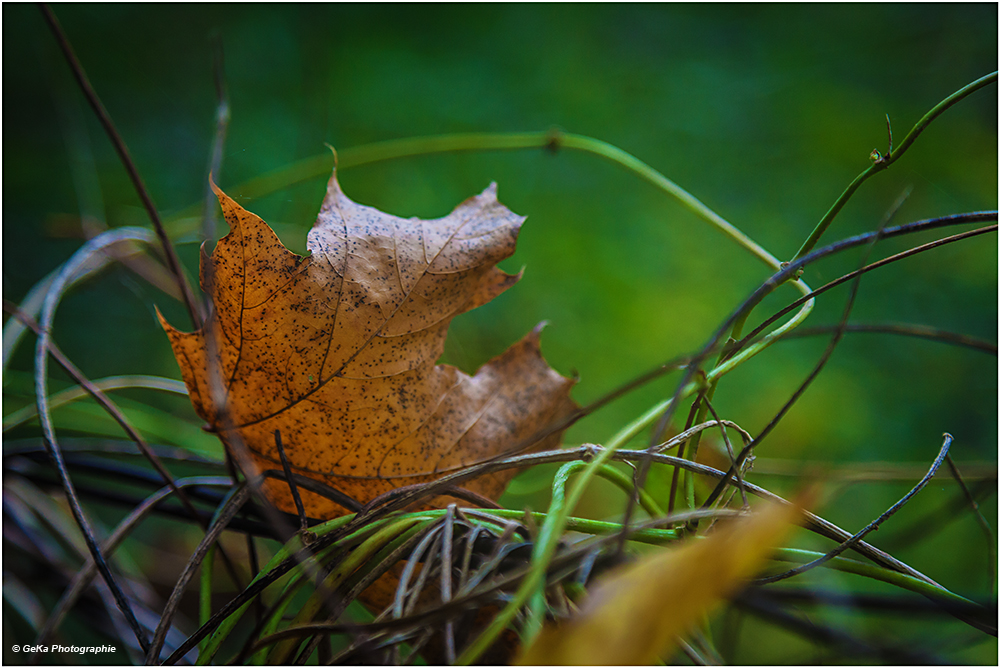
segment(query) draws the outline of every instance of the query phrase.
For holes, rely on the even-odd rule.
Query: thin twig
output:
[[[91,557],[76,575],[50,614],[45,624],[38,633],[34,642],[35,646],[48,645],[51,636],[59,627],[66,615],[95,576],[95,566]],[[120,546],[122,542],[159,503],[173,494],[173,490],[168,486],[162,488],[139,504],[120,522],[102,547],[102,551],[109,556]],[[177,488],[199,485],[225,485],[229,482],[215,476],[203,477],[184,478],[176,481]]]
[[[860,269],[844,275],[828,283],[797,299],[768,318],[738,342],[734,344],[734,349],[738,350],[744,347],[759,336],[768,326],[799,306],[822,293],[852,279],[860,273],[864,273],[906,258],[944,245],[990,232],[996,232],[998,226],[994,224],[954,235],[923,244],[906,250],[865,266]]]
[[[35,371],[36,400],[46,448],[57,470],[75,519],[80,528],[95,563],[143,650],[149,647],[145,633],[139,624],[129,602],[113,576],[104,558],[71,480],[57,440],[48,404],[48,362],[51,344],[51,327],[61,294],[80,266],[92,256],[101,252],[107,247],[124,240],[141,239],[144,234],[132,234],[129,228],[107,232],[91,240],[64,264],[50,286],[43,303],[36,344]]]
[[[593,446],[585,445],[577,448],[524,455],[474,466],[426,484],[422,493],[412,492],[408,495],[398,498],[381,508],[371,511],[376,516],[405,507],[414,501],[416,496],[435,495],[439,490],[467,479],[505,469],[527,467],[543,463],[566,462],[593,457]],[[880,550],[862,542],[855,546],[855,550],[884,567],[907,574],[931,584],[937,584],[925,575],[898,561]],[[710,476],[719,479],[731,479],[731,475],[685,459],[655,453],[651,456],[653,461],[681,467],[698,474]],[[814,531],[835,540],[845,540],[851,534],[810,513],[806,513],[806,524]],[[640,461],[644,451],[618,450],[610,454],[611,458],[620,461]],[[784,499],[748,482],[745,489],[755,495],[786,503]],[[344,527],[345,531],[355,528],[349,524]]]
[[[991,574],[991,589],[995,597],[997,593],[997,542],[996,537],[987,520],[983,515],[975,498],[966,485],[958,469],[948,453],[945,458],[952,474],[962,491],[987,540],[987,544],[989,552],[989,559]]]
[[[803,267],[821,258],[858,245],[873,244],[879,240],[913,232],[919,229],[934,229],[938,227],[965,222],[976,222],[988,218],[996,219],[996,211],[952,215],[910,223],[889,228],[879,227],[878,231],[854,236],[831,244],[783,266],[751,294],[724,322],[700,351],[692,356],[682,379],[670,400],[666,402],[657,422],[651,439],[653,443],[661,439],[681,396],[693,386],[693,378],[702,371],[700,367],[734,324],[741,321],[759,303],[779,286],[796,276]],[[787,410],[824,365],[841,335],[837,334],[831,343],[818,366],[781,411],[758,436],[755,442],[743,448],[730,469],[724,484],[720,483],[714,490],[707,503],[713,502],[728,483],[729,479],[752,451],[754,445],[771,431]],[[746,359],[749,350],[739,355],[733,354],[711,372],[715,379]],[[642,482],[650,464],[642,461],[638,477]],[[772,332],[771,341],[775,340]]]
[[[704,400],[707,407],[718,425],[729,456],[731,464],[735,463],[736,456],[725,426],[719,417],[711,402],[705,396]],[[744,509],[748,508],[748,502],[741,469],[737,468],[735,472],[737,483],[741,496],[742,504]]]
[[[443,525],[440,530],[435,532],[434,538],[431,542],[430,547],[427,553],[428,557],[424,563],[410,592],[408,601],[404,611],[406,615],[412,615],[417,606],[422,592],[427,582],[438,566],[437,560],[437,556],[440,552],[441,534],[443,530]]]
[[[281,542],[286,543],[296,533],[263,491],[262,485],[267,473],[257,474],[259,469],[241,435],[235,428],[228,407],[228,393],[220,362],[219,343],[216,335],[218,328],[218,315],[213,308],[210,322],[204,326],[209,396],[216,411],[215,424],[220,427],[220,437],[223,441],[228,455],[232,456],[245,478],[248,491],[259,500],[265,516]],[[326,597],[330,594],[312,559],[297,553],[293,557],[303,569],[319,582],[317,594]],[[211,293],[216,279],[211,263],[203,264],[203,278],[206,291]],[[290,485],[293,478],[297,484],[312,491],[314,481],[310,480],[308,484],[303,484],[292,474],[285,477]],[[313,543],[313,534],[302,529],[299,533],[305,544]],[[327,486],[321,485],[324,489],[320,494],[327,496]],[[304,511],[299,515],[300,519],[304,516]],[[158,658],[159,648],[156,652]]]
[[[41,9],[79,85],[109,137],[125,168],[150,218],[165,255],[168,267],[176,280],[194,329],[199,329],[202,325],[203,319],[173,246],[165,230],[150,196],[144,185],[125,143],[88,79],[84,70],[58,21],[47,4],[42,4]]]
[[[322,623],[304,624],[286,628],[258,641],[253,650],[287,639],[318,633],[369,633],[391,629],[405,629],[418,624],[424,625],[431,620],[445,618],[449,615],[469,608],[482,598],[502,588],[518,582],[530,573],[529,567],[525,566],[507,575],[503,580],[490,582],[477,591],[457,597],[434,609],[414,613],[407,618],[379,620],[365,624],[334,624]],[[693,519],[721,516],[734,517],[739,516],[740,512],[729,510],[695,510],[644,522],[632,528],[636,530],[686,522]],[[597,539],[594,543],[570,549],[555,558],[552,563],[553,568],[561,568],[582,558],[598,546],[606,546],[617,540],[617,532]],[[571,566],[554,578],[563,578],[577,569]]]
[[[668,514],[673,513],[675,505],[679,479],[681,469],[675,466],[671,479],[671,483],[668,498]],[[700,395],[692,404],[685,426],[685,433],[690,429],[696,417],[700,399],[704,395]],[[686,441],[681,443],[677,453],[677,457],[683,459],[685,454]],[[630,516],[630,513],[626,512],[626,518]]]
[[[185,492],[175,485],[173,476],[120,409],[101,388],[89,380],[49,337],[48,347],[52,356],[86,393],[90,395],[121,427],[147,460],[151,463],[166,485],[170,487],[190,516],[200,523],[203,528],[208,528],[201,515],[195,508]],[[50,286],[49,293],[57,303],[75,271],[71,267],[87,261],[89,253],[84,252],[91,243],[101,244],[101,238],[107,235],[109,244],[117,243],[116,234],[113,230],[93,239],[67,263]],[[43,327],[21,312],[16,305],[4,299],[3,308],[28,327],[40,338]],[[239,589],[243,586],[231,557],[220,545],[220,553],[229,574]],[[49,298],[47,293],[46,304]]]
[[[193,577],[208,550],[226,528],[229,521],[239,511],[250,496],[249,486],[244,484],[227,495],[224,505],[220,507],[215,520],[183,569],[165,606],[151,642],[147,650],[146,664],[159,664],[159,654],[173,618],[187,585]]]
[[[526,544],[511,542],[520,527],[517,523],[509,522],[504,529],[502,533],[497,539],[492,551],[483,561],[481,565],[474,574],[464,579],[458,591],[458,596],[463,596],[471,592],[499,566],[513,549]],[[465,511],[473,517],[479,515]]]
[[[308,529],[308,523],[303,504],[286,456],[284,450],[279,429],[275,429],[274,434],[275,442],[281,462],[284,474],[292,496],[300,522],[300,530],[304,531]]]
[[[714,345],[724,332],[744,311],[748,311],[776,286],[808,264],[828,255],[859,245],[870,244],[869,253],[876,241],[914,232],[919,229],[934,229],[944,226],[968,222],[979,222],[983,220],[996,218],[997,213],[993,211],[951,215],[885,228],[844,239],[812,252],[796,261],[788,264],[770,278],[749,297],[717,333],[710,343]],[[736,467],[741,465],[757,443],[770,433],[784,415],[826,363],[840,337],[836,335],[809,377],[803,382],[785,405],[758,435],[754,442],[743,448],[735,463],[730,468],[726,478],[727,484],[730,477],[734,475]],[[725,486],[721,482],[713,491],[706,503],[712,503]],[[856,273],[854,291],[861,273]],[[846,325],[846,319],[842,318],[841,327]],[[853,296],[847,306],[853,306]],[[733,357],[726,364],[730,364],[737,358]],[[849,314],[850,307],[844,313]]]
[[[991,341],[949,331],[917,324],[899,323],[856,323],[846,325],[843,329],[844,333],[872,333],[895,334],[951,344],[976,350],[996,357],[998,353],[997,343]],[[783,340],[802,338],[818,335],[827,334],[837,329],[839,325],[832,326],[816,326],[802,328],[788,334]]]
[[[255,662],[250,658],[253,639],[262,634],[268,623],[272,623],[275,618],[281,615],[287,608],[289,600],[299,593],[299,587],[290,583],[272,604],[265,609],[261,596],[254,596],[253,600],[261,611],[257,616],[253,627],[247,637],[240,651],[230,663],[243,665]],[[205,654],[210,661],[214,657],[214,653],[209,651]],[[301,574],[299,578],[305,578]]]
[[[773,430],[823,369],[842,338],[857,296],[862,273],[858,272],[854,279],[842,315],[832,338],[811,372],[753,441],[742,450],[738,459],[731,466],[731,470],[736,471],[756,445]],[[860,260],[861,268],[865,265],[876,243],[882,238],[885,227],[901,204],[901,199],[884,217],[875,233],[867,244]],[[710,495],[706,505],[711,503],[725,487],[720,482]]]
[[[235,611],[289,571],[305,556],[304,552],[288,559],[254,582],[243,592],[223,606],[213,617],[188,638],[164,663],[171,664],[177,661]],[[448,479],[427,483],[431,494],[460,480],[510,468],[525,467],[546,463],[564,462],[593,457],[593,446],[581,446],[576,448],[523,455],[504,460],[477,465],[474,471],[464,471],[450,475]],[[905,574],[935,587],[941,587],[930,578],[862,540],[850,546],[853,550],[870,559],[883,568]],[[292,637],[309,629],[322,629],[331,632],[370,632],[379,628],[401,628],[409,620],[403,619],[397,624],[380,622],[365,626],[347,625],[310,625],[270,640],[275,642],[285,637]],[[851,534],[826,520],[809,512],[804,512],[804,521],[807,528],[822,536],[838,541],[847,541]],[[697,474],[722,479],[728,475],[716,469],[672,456],[653,453],[653,462],[682,467]],[[749,482],[744,482],[747,492],[779,503],[789,503],[779,496]],[[613,453],[614,459],[622,461],[637,461],[648,455],[645,450],[619,450]],[[474,576],[456,599],[442,609],[459,609],[470,603],[465,592],[477,583]],[[344,534],[337,532],[320,538],[311,549],[321,549]],[[419,613],[410,618],[409,622],[418,623],[429,618],[431,613]],[[412,499],[397,499],[394,504],[407,505]],[[709,516],[709,514],[695,515],[688,513],[683,518]],[[668,520],[677,521],[677,516],[670,516]],[[517,526],[510,524],[510,534]],[[350,523],[341,528],[348,530]]]
[[[868,611],[889,611],[899,614],[940,614],[944,602],[910,595],[868,594],[851,591],[826,590],[813,587],[803,588],[793,588],[789,586],[778,588],[752,586],[747,592],[752,592],[752,596],[775,601],[792,602],[801,605],[831,606]],[[991,607],[969,603],[963,604],[953,601],[948,604],[967,613],[976,614],[991,611]]]
[[[902,507],[930,481],[945,458],[953,441],[953,437],[945,432],[942,447],[927,473],[911,490],[892,506],[864,528],[818,559],[776,575],[759,578],[754,582],[761,584],[776,582],[803,573],[820,565],[839,555],[856,544],[873,531],[877,530],[882,523],[898,511]]]
[[[333,501],[349,512],[359,512],[362,508],[362,504],[339,490],[316,479],[300,474],[291,472],[291,479],[297,487],[322,496]],[[260,477],[288,480],[283,471],[275,469],[269,469],[261,472]]]
[[[392,569],[402,558],[411,553],[415,545],[425,537],[425,533],[433,524],[411,530],[412,534],[389,551],[384,550],[370,560],[377,565],[355,582],[346,594],[342,595],[332,608],[328,616],[331,621],[335,621],[343,614],[347,607],[376,581]],[[306,662],[318,645],[322,636],[318,636],[308,643],[298,657],[297,663]]]
[[[458,590],[461,590],[467,581],[473,553],[476,541],[480,534],[487,532],[483,526],[471,523],[460,508],[456,511],[467,523],[472,524],[472,530],[466,533],[465,540],[465,547],[459,573]]]
[[[908,481],[918,479],[925,473],[925,469],[915,464],[899,462],[873,461],[846,463],[819,460],[767,458],[759,457],[754,460],[754,471],[755,475],[794,477],[800,476],[803,471],[823,469],[824,479],[838,481],[879,481],[883,482],[900,481]],[[982,490],[975,490],[974,494],[977,498],[991,487],[995,494],[998,471],[997,463],[993,461],[971,461],[964,464],[967,469],[971,467],[971,476],[982,486]]]
[[[452,575],[453,563],[452,550],[453,544],[455,512],[456,505],[449,504],[443,523],[443,529],[441,545],[441,602],[447,604],[452,598]],[[455,642],[453,621],[449,618],[444,625],[445,660],[448,665],[453,665],[455,661]]]
[[[403,558],[411,560],[416,545],[432,533],[436,536],[441,529],[441,524],[434,522],[418,528],[413,534],[400,543],[390,552],[377,558],[378,565],[362,577],[340,601],[331,616],[332,620],[339,617],[350,603],[357,598],[374,582],[391,569]],[[413,596],[410,606],[415,605],[417,596]],[[395,604],[388,609],[395,612]]]
[[[135,428],[131,424],[115,403],[95,384],[85,377],[76,365],[72,363],[55,343],[49,340],[48,349],[52,356],[69,375],[117,422],[158,472],[166,484],[174,491],[193,517],[197,518],[198,514],[185,494],[176,487],[172,476]],[[22,313],[13,305],[5,300],[3,307],[41,337],[41,326]]]
[[[654,451],[658,453],[662,453],[687,441],[697,434],[710,429],[717,427],[723,428],[728,427],[737,431],[741,436],[742,440],[746,443],[750,442],[752,438],[749,433],[737,424],[729,420],[719,419],[707,421],[689,428],[656,447]],[[678,457],[683,456],[678,452]]]
[[[766,620],[807,639],[813,643],[822,643],[835,646],[838,650],[849,656],[858,656],[873,655],[890,664],[915,665],[942,665],[944,661],[922,653],[917,653],[906,647],[900,648],[873,646],[836,628],[821,624],[807,617],[803,617],[787,612],[773,603],[745,593],[736,599],[736,605],[750,611]],[[822,663],[818,660],[803,663]]]
[[[880,156],[877,151],[873,153],[874,162],[854,179],[819,222],[793,258],[793,262],[808,254],[817,243],[842,208],[864,181],[881,171],[885,170],[905,153],[919,135],[928,127],[931,122],[949,108],[974,92],[997,81],[997,72],[995,71],[974,81],[948,96],[929,111],[918,121],[895,150],[891,150],[884,156]]]
[[[404,603],[410,581],[419,563],[436,538],[441,527],[437,523],[428,527],[427,532],[412,552],[400,576],[394,597],[393,614],[396,618],[402,618],[405,612]]]

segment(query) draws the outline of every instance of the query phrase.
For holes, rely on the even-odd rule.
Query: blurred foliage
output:
[[[55,5],[54,9],[119,130],[159,208],[167,218],[203,200],[216,106],[212,55],[221,43],[231,117],[218,184],[227,189],[303,158],[379,140],[442,133],[563,129],[611,142],[663,172],[775,254],[787,260],[845,186],[866,166],[872,148],[887,149],[885,115],[890,115],[896,143],[934,103],[997,66],[997,5],[182,5]],[[769,271],[667,197],[617,167],[585,154],[519,151],[419,156],[342,171],[341,184],[352,199],[403,216],[435,217],[496,180],[502,203],[529,218],[507,270],[526,269],[520,285],[492,303],[459,318],[452,327],[445,359],[470,372],[545,319],[544,354],[558,371],[580,375],[575,398],[585,404],[655,365],[699,346]],[[81,245],[80,217],[93,217],[112,226],[149,224],[113,150],[82,97],[36,6],[3,5],[3,297],[16,302]],[[758,456],[825,462],[930,462],[946,429],[954,435],[956,461],[995,461],[997,438],[997,364],[979,353],[915,339],[861,333],[847,336],[822,374],[761,448]],[[899,163],[863,187],[835,221],[824,242],[873,229],[905,188],[913,189],[894,222],[997,207],[997,89],[992,85],[943,114]],[[989,234],[893,265],[863,278],[853,321],[918,323],[997,340],[997,238]],[[154,303],[180,324],[184,309],[122,268],[74,291],[60,307],[54,339],[92,379],[124,372],[180,377],[166,340],[153,315]],[[827,342],[824,338],[781,343],[723,380],[714,401],[718,412],[754,433],[762,428],[810,370]],[[950,522],[894,555],[960,592],[983,601],[990,596],[982,534],[965,508]],[[275,226],[287,246],[301,253],[327,180],[322,176],[241,204]],[[673,389],[675,375],[629,395],[572,428],[565,441],[599,443]],[[866,482],[853,485],[821,512],[850,529],[861,528],[910,485]],[[959,493],[954,483],[932,484],[877,537],[902,530]],[[809,661],[809,649],[776,634],[740,657],[747,662]],[[519,478],[506,500],[514,507],[547,502],[543,471]],[[838,255],[807,270],[804,279],[815,287],[856,267],[860,253]],[[622,512],[621,495],[597,485],[580,513],[608,517]],[[847,290],[822,297],[808,324],[837,322]],[[30,384],[5,380],[4,414],[30,401]],[[931,239],[931,235],[885,241],[874,253],[881,257]],[[200,239],[188,234],[179,252],[194,277]],[[786,288],[759,308],[751,325],[785,303],[792,292]],[[33,345],[23,344],[8,368],[29,372]],[[197,419],[183,402],[163,401],[161,406],[195,425]],[[983,509],[995,527],[996,497],[990,494]],[[8,437],[38,435],[28,427]]]

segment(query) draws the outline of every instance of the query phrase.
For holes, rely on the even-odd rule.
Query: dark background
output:
[[[197,266],[197,221],[190,219],[204,195],[216,104],[212,66],[215,44],[222,44],[231,117],[218,184],[226,190],[298,160],[381,140],[431,134],[562,129],[614,143],[664,173],[779,257],[788,260],[845,186],[867,166],[871,149],[887,150],[885,115],[890,114],[896,144],[938,100],[997,67],[997,5],[900,5],[76,5],[52,5],[127,145],[193,276]],[[556,370],[581,377],[574,396],[585,404],[662,361],[698,347],[768,273],[762,264],[663,194],[616,166],[586,154],[529,150],[421,156],[343,170],[340,180],[349,197],[401,216],[437,217],[497,180],[501,202],[529,218],[507,270],[526,269],[519,286],[453,324],[444,357],[470,373],[544,319],[543,352]],[[90,215],[112,226],[149,224],[118,160],[72,78],[37,6],[3,5],[3,298],[16,301],[81,246],[80,217]],[[762,458],[826,463],[826,470],[891,461],[926,466],[949,430],[960,464],[997,461],[997,359],[916,338],[849,334],[823,373],[757,453]],[[992,85],[944,113],[899,162],[864,186],[839,216],[824,242],[873,229],[905,188],[913,189],[894,222],[997,207],[997,89]],[[898,263],[863,278],[853,321],[918,323],[997,341],[997,241],[987,234]],[[91,378],[134,372],[180,377],[152,305],[180,326],[187,321],[180,306],[124,270],[115,269],[75,290],[60,307],[54,338]],[[780,343],[721,381],[715,407],[753,433],[760,430],[812,368],[827,339]],[[966,509],[942,527],[928,527],[926,539],[893,554],[959,592],[981,600],[990,597],[985,540]],[[286,245],[301,253],[329,175],[323,173],[262,197],[236,199],[274,226]],[[821,513],[851,530],[862,527],[914,484],[909,480],[835,487]],[[570,430],[566,443],[600,442],[673,390],[674,376],[626,397]],[[893,525],[902,531],[959,494],[944,472],[874,542],[891,550]],[[24,343],[10,362],[4,381],[4,414],[30,401],[31,342]],[[516,480],[505,502],[545,507],[547,483],[542,470]],[[809,268],[803,278],[814,288],[858,266],[860,252],[849,252]],[[621,511],[621,494],[599,485],[579,513],[612,518]],[[845,288],[822,297],[807,324],[834,324],[844,307]],[[198,421],[187,404],[139,394],[197,427]],[[879,258],[943,234],[885,241],[872,255]],[[956,649],[955,660],[990,660],[994,642]],[[798,294],[786,287],[759,309],[753,324]],[[761,661],[794,661],[803,655],[762,648]],[[794,480],[760,475],[758,482],[788,491]],[[995,527],[997,498],[992,494],[983,507]]]

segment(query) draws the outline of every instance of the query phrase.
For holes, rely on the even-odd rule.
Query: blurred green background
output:
[[[176,237],[190,274],[196,276],[198,237],[178,215],[204,198],[217,99],[213,82],[213,50],[222,44],[231,115],[218,184],[231,193],[248,180],[302,159],[375,141],[431,134],[562,129],[611,142],[663,172],[781,259],[789,259],[840,192],[867,166],[871,149],[887,150],[885,115],[891,116],[895,143],[938,100],[997,67],[997,5],[97,5],[52,6]],[[422,156],[342,170],[340,181],[350,198],[401,216],[437,217],[496,180],[501,202],[528,218],[507,271],[526,270],[520,285],[453,324],[444,358],[470,372],[547,319],[542,351],[558,371],[579,376],[576,401],[587,403],[667,359],[697,348],[768,273],[763,265],[654,188],[612,164],[581,153],[534,150]],[[16,302],[82,244],[80,217],[94,216],[112,226],[149,224],[118,160],[72,78],[37,6],[3,5],[3,298]],[[866,467],[871,462],[929,463],[945,430],[954,434],[957,461],[995,463],[997,448],[997,362],[993,357],[920,339],[848,334],[824,372],[757,452],[759,457]],[[894,222],[997,207],[997,88],[991,85],[943,114],[897,164],[864,186],[838,217],[825,242],[873,229],[903,191],[913,189]],[[997,341],[997,240],[987,234],[871,273],[862,282],[853,321],[918,323]],[[74,291],[61,305],[54,335],[59,345],[92,379],[124,372],[180,376],[153,310],[154,303],[179,327],[187,322],[182,307],[121,268]],[[812,368],[827,343],[825,338],[781,343],[722,380],[714,404],[721,414],[756,434]],[[990,597],[984,538],[965,509],[895,555],[961,593],[983,600]],[[287,246],[300,253],[324,193],[325,174],[240,203],[273,225]],[[566,443],[601,442],[674,389],[675,375],[627,396],[569,430]],[[913,484],[906,480],[845,488],[818,511],[853,531],[863,526]],[[879,533],[886,544],[959,493],[953,482],[936,481]],[[31,344],[26,344],[13,356],[5,382],[4,413],[30,401]],[[803,278],[814,288],[858,266],[860,252],[848,252],[809,268]],[[504,501],[516,507],[545,504],[544,472],[519,478]],[[580,513],[608,517],[621,513],[622,497],[599,486]],[[836,323],[847,293],[843,288],[822,297],[808,324]],[[878,258],[943,234],[893,239],[874,250]],[[757,310],[754,324],[796,295],[787,287]],[[755,479],[782,491],[795,487],[792,479],[763,475]],[[163,404],[186,421],[199,422],[182,400]],[[995,527],[995,493],[982,506]],[[796,660],[774,652],[760,659]]]

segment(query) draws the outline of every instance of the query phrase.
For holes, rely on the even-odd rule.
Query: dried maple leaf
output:
[[[288,251],[265,222],[242,208],[213,185],[231,230],[217,245],[211,257],[202,256],[201,281],[215,307],[203,329],[189,334],[176,331],[161,317],[197,413],[213,427],[229,449],[241,441],[261,469],[281,468],[274,437],[277,429],[293,471],[324,481],[363,503],[395,487],[421,482],[501,454],[576,408],[568,394],[573,382],[550,369],[539,352],[539,328],[470,376],[451,366],[437,365],[451,318],[493,299],[520,279],[495,268],[496,263],[512,254],[523,219],[497,202],[495,184],[458,206],[450,215],[436,220],[402,219],[350,201],[341,191],[334,172],[316,223],[308,236],[306,258]],[[501,473],[470,480],[465,487],[493,499],[500,495],[513,473]],[[302,491],[307,515],[325,519],[346,511],[328,499]],[[295,512],[287,483],[269,480],[266,489],[278,508]],[[558,433],[535,447],[554,446]]]

